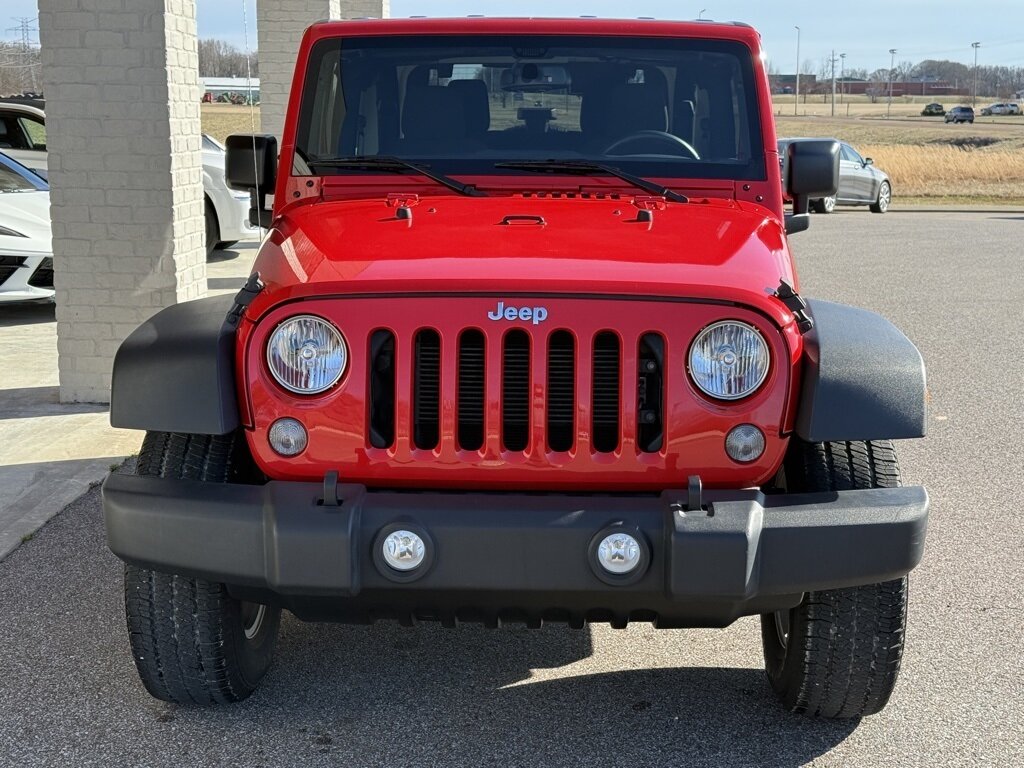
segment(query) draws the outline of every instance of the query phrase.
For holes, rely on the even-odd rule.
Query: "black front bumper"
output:
[[[624,625],[630,620],[653,621],[662,626],[724,626],[738,617],[794,606],[804,592],[873,583],[903,576],[922,559],[929,497],[921,486],[795,495],[766,495],[756,491],[705,491],[701,508],[688,511],[686,489],[648,496],[402,492],[370,491],[360,485],[338,485],[339,506],[324,506],[322,484],[274,481],[262,486],[226,485],[112,474],[103,489],[108,542],[113,552],[130,564],[227,583],[236,595],[285,605],[303,617],[360,621],[385,618],[486,622],[560,620],[579,625],[592,620]],[[597,536],[618,529],[644,541],[649,555],[643,575],[624,582],[606,579],[590,555]],[[431,562],[412,580],[403,581],[374,555],[382,530],[397,524],[426,534]]]

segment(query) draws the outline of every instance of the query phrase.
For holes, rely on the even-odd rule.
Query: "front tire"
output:
[[[762,641],[768,681],[786,708],[792,712],[827,718],[852,718],[875,714],[885,707],[895,686],[903,650],[907,612],[908,578],[904,577],[882,583],[807,593],[797,608],[761,616]],[[793,439],[784,469],[786,490],[797,492],[832,491],[880,487],[895,487],[900,484],[898,463],[891,442],[881,441],[808,444]]]
[[[148,692],[156,698],[178,704],[209,705],[236,702],[247,698],[257,687],[271,665],[280,619],[280,609],[231,598],[224,584],[125,565],[125,608],[130,642],[138,673]],[[252,469],[243,437],[237,433],[221,436],[150,432],[146,435],[138,460],[137,474],[218,483],[250,480]]]
[[[877,213],[881,214],[886,213],[891,203],[891,185],[887,182],[882,182],[875,203],[870,205],[870,209],[873,213]]]
[[[216,248],[219,240],[219,221],[214,207],[210,200],[206,199],[204,208],[205,230],[205,245],[207,259],[211,256]]]

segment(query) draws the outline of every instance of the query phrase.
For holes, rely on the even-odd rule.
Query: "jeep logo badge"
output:
[[[525,307],[505,306],[504,301],[499,301],[495,310],[488,312],[487,316],[490,320],[495,321],[505,320],[512,321],[520,320],[523,321],[532,321],[533,325],[538,325],[546,320],[548,316],[548,310],[544,307]]]

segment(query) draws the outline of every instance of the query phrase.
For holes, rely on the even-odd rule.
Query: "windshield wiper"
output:
[[[473,185],[465,184],[442,174],[431,171],[428,166],[407,161],[397,157],[389,156],[355,156],[351,157],[321,158],[311,158],[306,163],[311,167],[396,171],[409,170],[419,173],[444,186],[466,196],[487,196],[483,192]]]
[[[602,173],[616,177],[640,189],[663,197],[674,202],[685,203],[689,202],[687,197],[668,188],[646,179],[634,175],[612,166],[592,161],[560,160],[551,159],[540,161],[514,161],[497,163],[494,167],[522,170],[534,172],[581,174],[585,175]]]

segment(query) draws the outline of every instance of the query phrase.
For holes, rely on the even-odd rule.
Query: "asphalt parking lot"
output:
[[[911,616],[901,681],[887,710],[861,722],[821,722],[784,714],[775,703],[763,677],[757,619],[745,619],[722,631],[658,631],[641,624],[619,632],[599,625],[582,631],[419,627],[310,625],[284,620],[276,665],[256,695],[239,706],[205,710],[172,707],[149,699],[135,675],[124,628],[119,563],[105,548],[97,489],[91,490],[0,564],[0,766],[227,765],[471,766],[704,765],[1024,765],[1024,659],[1019,646],[1024,633],[1024,518],[1020,515],[1024,361],[1020,350],[1024,281],[1021,274],[1024,212],[895,212],[879,217],[860,210],[815,217],[810,231],[793,237],[805,294],[868,307],[888,316],[918,344],[929,367],[929,438],[900,445],[905,482],[927,484],[934,501],[925,560],[911,578]]]

